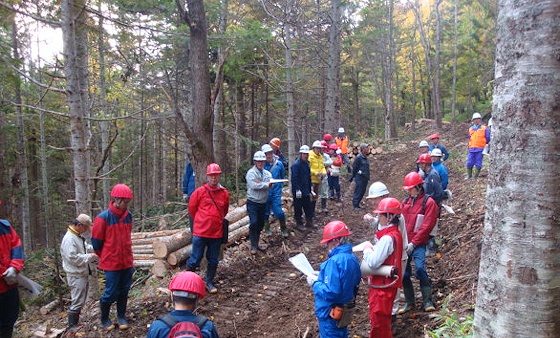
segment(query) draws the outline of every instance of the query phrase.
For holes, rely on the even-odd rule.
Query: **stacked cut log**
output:
[[[151,272],[158,277],[162,277],[170,270],[182,265],[187,260],[191,253],[192,249],[192,235],[189,229],[179,229],[175,230],[164,230],[155,232],[133,233],[133,250],[135,267],[142,268],[151,268]],[[229,222],[229,227],[228,242],[223,245],[228,246],[247,236],[249,232],[249,219],[245,205],[239,207],[230,209],[226,217]],[[291,206],[292,202],[291,198],[282,197],[284,206]]]

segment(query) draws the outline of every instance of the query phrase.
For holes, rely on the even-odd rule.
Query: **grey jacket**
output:
[[[269,191],[269,182],[273,175],[268,171],[264,169],[261,171],[256,168],[256,166],[251,167],[246,174],[247,190],[247,199],[253,202],[263,204],[267,202]]]

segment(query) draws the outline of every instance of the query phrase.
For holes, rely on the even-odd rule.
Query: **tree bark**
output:
[[[560,337],[560,294],[559,283],[560,259],[560,211],[558,202],[560,198],[559,140],[560,132],[560,61],[558,55],[560,36],[560,1],[547,0],[536,3],[530,0],[501,0],[499,5],[493,118],[489,182],[487,192],[487,204],[474,323],[474,337]],[[530,166],[526,156],[520,155],[530,152]]]
[[[340,72],[340,52],[341,8],[340,0],[331,0],[331,5],[329,18],[330,22],[328,41],[328,61],[327,68],[326,91],[326,97],[324,123],[324,132],[333,133],[341,123],[338,115],[340,108],[340,92],[339,88]]]

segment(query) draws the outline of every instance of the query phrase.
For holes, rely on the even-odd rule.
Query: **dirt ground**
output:
[[[327,255],[324,245],[319,244],[323,225],[334,219],[345,221],[353,233],[352,240],[354,245],[372,237],[372,230],[362,222],[364,211],[353,211],[351,200],[354,186],[342,177],[343,203],[328,202],[329,215],[318,215],[316,221],[321,227],[305,233],[293,231],[288,240],[281,240],[277,223],[273,223],[274,237],[263,239],[266,252],[251,257],[246,239],[226,249],[218,270],[216,281],[220,293],[209,295],[199,303],[198,313],[207,316],[216,324],[220,337],[319,337],[317,321],[314,315],[314,298],[305,278],[289,263],[288,258],[300,252],[305,253],[313,266],[317,268]],[[426,331],[438,326],[436,319],[447,296],[452,295],[448,308],[462,316],[473,313],[474,309],[483,222],[487,171],[483,168],[480,179],[464,181],[467,122],[448,124],[438,133],[443,136],[441,141],[452,154],[446,165],[450,174],[449,187],[453,192],[452,206],[456,214],[442,213],[439,235],[440,246],[438,254],[427,258],[428,273],[433,282],[433,295],[438,311],[427,314],[419,310],[396,316],[393,322],[393,337],[426,337]],[[129,303],[130,328],[125,331],[102,332],[99,327],[97,302],[89,305],[81,316],[82,325],[77,333],[63,332],[58,335],[64,337],[144,337],[151,322],[170,309],[169,297],[156,289],[167,287],[169,280],[152,277],[141,284],[134,286]],[[418,123],[415,130],[406,129],[400,140],[383,143],[384,153],[370,157],[371,183],[380,180],[388,186],[392,196],[401,200],[406,196],[402,186],[404,176],[414,169],[418,142],[434,132],[433,121],[425,120]],[[55,329],[65,329],[66,313],[56,310],[43,316],[31,305],[20,317],[14,337],[30,337],[35,330],[44,331],[46,326]],[[368,316],[367,287],[361,286],[358,297],[358,310],[350,327],[350,337],[368,337],[370,325]],[[294,227],[291,211],[288,215],[288,225]],[[416,280],[417,303],[421,303],[418,285]]]

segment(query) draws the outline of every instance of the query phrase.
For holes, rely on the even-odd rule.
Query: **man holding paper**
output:
[[[315,313],[319,323],[320,338],[348,338],[348,326],[352,320],[352,316],[355,309],[355,299],[361,278],[360,266],[359,262],[352,252],[352,246],[349,241],[348,237],[351,233],[344,222],[334,220],[324,226],[322,244],[326,244],[329,252],[329,258],[321,264],[318,276],[308,274],[307,281],[312,288],[315,296]]]
[[[397,276],[372,275],[368,277],[368,285],[369,289],[368,296],[369,312],[371,327],[369,338],[392,338],[391,321],[393,303],[398,289],[402,284],[402,279],[403,273],[401,267],[401,260],[403,252],[402,235],[398,228],[400,220],[401,208],[400,203],[397,199],[388,197],[381,200],[376,208],[373,212],[378,214],[378,219],[377,230],[375,234],[376,244],[372,247],[366,247],[364,250],[363,264],[367,264],[368,269],[377,269],[383,265],[397,267]]]

